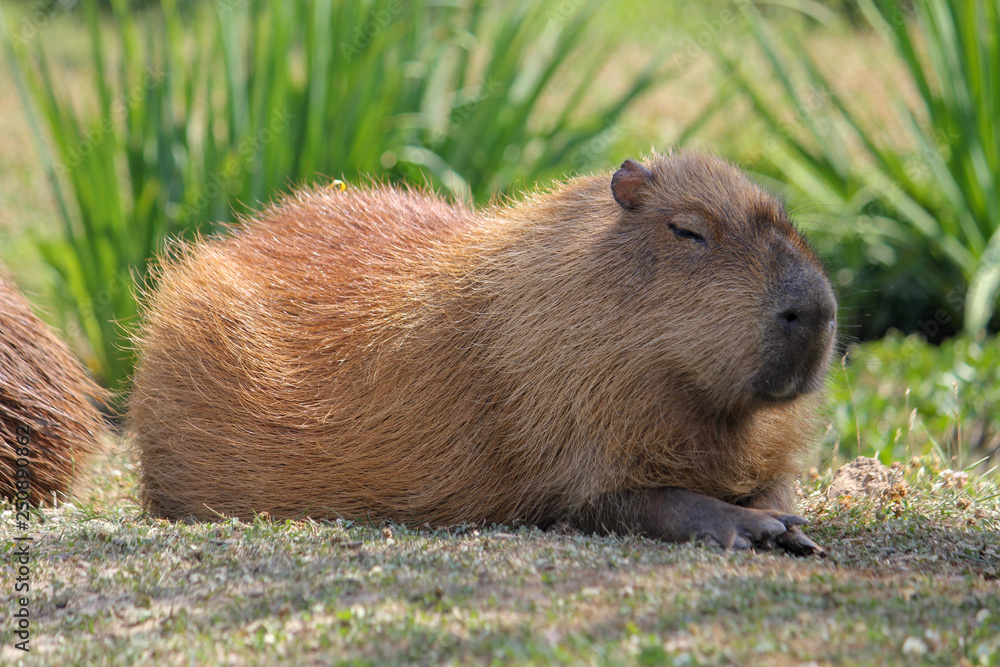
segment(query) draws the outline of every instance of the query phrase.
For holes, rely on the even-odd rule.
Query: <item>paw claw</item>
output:
[[[809,525],[809,521],[802,517],[796,515],[784,514],[780,519],[788,529],[797,526]]]
[[[764,540],[769,540],[781,534],[786,532],[787,528],[783,522],[777,519],[767,518],[761,522],[757,539]]]
[[[752,548],[751,542],[742,536],[736,535],[732,541],[731,548],[737,550],[748,550]]]
[[[807,536],[796,526],[792,526],[784,533],[778,536],[775,540],[775,544],[790,553],[801,556],[806,556],[817,555],[822,556],[826,553],[824,549]]]

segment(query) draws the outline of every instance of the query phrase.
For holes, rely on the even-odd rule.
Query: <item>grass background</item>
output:
[[[805,561],[768,553],[726,553],[691,545],[666,545],[635,538],[596,538],[564,530],[545,533],[523,527],[465,526],[442,532],[388,525],[268,521],[173,524],[148,518],[136,503],[135,473],[127,442],[115,441],[71,502],[33,515],[32,649],[28,658],[12,649],[10,607],[0,609],[0,661],[30,664],[328,664],[332,661],[366,664],[516,663],[533,664],[1000,664],[1000,490],[989,460],[1000,444],[1000,354],[995,338],[956,338],[938,346],[896,332],[862,344],[853,339],[871,313],[844,312],[843,358],[830,375],[826,433],[802,487],[801,510],[830,557]],[[728,89],[708,43],[749,62],[757,58],[748,26],[737,18],[722,20],[729,3],[650,4],[631,0],[600,6],[592,27],[615,45],[592,83],[594,100],[607,100],[661,48],[678,74],[635,103],[594,145],[609,170],[624,158],[675,144],[695,125],[694,143],[766,172],[760,140],[768,131],[747,100]],[[58,234],[58,214],[7,67],[0,75],[0,259],[54,322],[47,275],[35,241]],[[863,116],[886,128],[883,140],[902,152],[914,149],[905,132],[894,131],[890,97],[916,100],[885,42],[846,18],[821,13],[827,5],[798,3],[819,12],[824,24],[762,6],[766,15],[799,40]],[[89,43],[72,13],[56,11],[38,27],[62,90],[83,107],[91,103]],[[824,497],[833,469],[860,453],[904,464],[908,492],[889,501],[844,503]],[[829,201],[791,199],[797,220],[819,248],[836,248],[840,238],[828,227]],[[835,265],[829,270],[843,300],[863,288],[857,274]],[[12,29],[23,27],[36,6],[26,2],[3,2]],[[16,533],[10,506],[0,506],[0,540],[9,556]],[[0,569],[0,591],[14,590],[9,557]],[[70,343],[86,357],[87,341],[73,338]]]

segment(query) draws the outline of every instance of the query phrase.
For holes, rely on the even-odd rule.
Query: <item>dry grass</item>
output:
[[[824,494],[829,474],[805,482],[800,508],[812,522],[810,533],[830,549],[828,558],[797,559],[775,553],[725,552],[694,545],[669,545],[638,538],[599,538],[566,530],[543,532],[531,528],[462,526],[446,531],[332,522],[254,520],[188,524],[149,519],[135,503],[134,471],[127,455],[117,452],[102,462],[88,488],[79,489],[77,500],[34,517],[31,571],[31,664],[380,664],[520,663],[525,664],[998,664],[1000,657],[1000,506],[997,482],[940,471],[932,460],[918,460],[906,469],[906,493],[883,502],[827,502]],[[1,660],[12,663],[27,657],[12,647],[10,607],[0,617]],[[16,534],[10,509],[0,509],[0,540],[7,546]],[[0,590],[12,593],[14,569],[8,556],[0,569]]]

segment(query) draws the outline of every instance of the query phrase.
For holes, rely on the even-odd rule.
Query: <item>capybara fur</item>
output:
[[[282,200],[227,235],[175,247],[158,269],[158,288],[148,296],[137,344],[140,353],[127,422],[140,451],[144,500],[152,513],[173,519],[238,516],[370,518],[412,524],[568,522],[584,530],[633,532],[679,541],[695,537],[737,548],[777,543],[793,551],[814,551],[791,511],[791,489],[816,427],[817,406],[835,336],[835,299],[823,270],[777,200],[721,159],[695,154],[653,155],[645,165],[628,159],[616,173],[577,178],[516,204],[477,211],[415,191],[384,186],[305,190]]]
[[[20,505],[24,502],[37,506],[65,497],[74,478],[81,473],[92,456],[101,451],[106,433],[101,413],[92,401],[106,399],[105,392],[95,385],[81,365],[64,344],[32,311],[28,303],[7,280],[0,276],[0,434],[3,438],[0,453],[0,495]]]

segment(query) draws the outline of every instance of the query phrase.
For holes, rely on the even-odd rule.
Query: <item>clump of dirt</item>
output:
[[[843,496],[848,496],[855,499],[869,498],[878,500],[906,494],[900,492],[905,485],[902,479],[902,468],[889,468],[876,459],[860,456],[837,470],[826,492],[827,500],[834,500]]]

